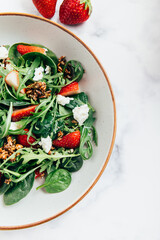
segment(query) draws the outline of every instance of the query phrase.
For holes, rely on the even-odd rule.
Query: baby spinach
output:
[[[46,191],[46,192],[51,193],[56,193],[61,192],[68,188],[71,182],[71,176],[69,172],[67,170],[63,169],[58,169],[58,170],[50,172],[46,178],[46,179],[43,185],[39,186],[37,189],[44,187]]]
[[[4,193],[9,189],[10,185],[5,183],[6,178],[3,176],[0,178],[0,195],[4,194]]]
[[[32,52],[25,54],[22,56],[20,57],[22,58],[26,61],[32,61],[36,58],[39,57],[41,61],[41,63],[42,61],[44,65],[49,65],[51,67],[52,73],[52,74],[56,74],[57,70],[57,67],[55,63],[51,58],[44,54],[37,52]]]
[[[81,156],[77,156],[79,157],[75,157],[63,160],[62,161],[60,165],[60,167],[65,169],[69,171],[70,172],[74,172],[79,171],[83,164],[83,160]]]
[[[88,97],[84,92],[80,92],[82,93],[77,94],[73,96],[72,95],[73,100],[70,100],[70,103],[65,105],[67,107],[71,109],[73,109],[78,106],[80,106],[84,104],[88,104]]]
[[[40,137],[46,138],[46,137],[50,135],[53,130],[53,124],[54,120],[53,116],[51,112],[49,112],[45,117],[45,118],[42,122],[41,119],[38,119],[38,120],[35,124],[33,128],[33,131],[32,132]]]
[[[13,44],[9,49],[9,57],[13,62],[14,64],[18,65],[19,59],[21,55],[17,50],[17,46],[20,45],[31,46],[35,46],[40,47],[46,49],[46,55],[52,59],[56,64],[58,63],[58,59],[56,55],[48,48],[42,45],[36,44],[29,44],[20,42],[20,43]]]
[[[4,201],[5,205],[10,205],[14,204],[18,202],[22,199],[29,193],[32,188],[34,182],[35,174],[33,173],[29,175],[24,179],[24,180],[15,184],[6,191],[4,195]]]

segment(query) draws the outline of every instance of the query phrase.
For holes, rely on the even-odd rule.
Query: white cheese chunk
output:
[[[16,122],[11,122],[11,124],[9,130],[17,130],[21,128],[22,126]]]
[[[35,68],[34,77],[33,79],[34,81],[38,81],[42,79],[43,77],[44,68],[42,67],[37,67],[39,68]]]
[[[1,46],[0,47],[0,59],[6,59],[8,56],[8,51],[5,47]]]
[[[63,106],[70,103],[71,100],[73,100],[73,98],[63,96],[59,94],[57,96],[57,103]]]
[[[42,148],[47,154],[49,152],[52,146],[52,138],[51,140],[50,136],[49,136],[46,138],[41,137],[41,141],[39,143],[40,146],[42,146]]]
[[[78,121],[79,125],[81,126],[88,117],[89,115],[89,108],[87,104],[85,104],[79,107],[76,107],[72,110],[74,119]]]
[[[49,74],[51,71],[51,67],[47,65],[45,69],[45,74]]]

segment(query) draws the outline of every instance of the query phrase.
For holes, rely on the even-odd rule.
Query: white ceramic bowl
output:
[[[72,174],[72,181],[69,188],[63,192],[56,194],[45,194],[42,190],[36,191],[36,186],[40,183],[36,183],[26,198],[14,205],[8,206],[4,206],[2,196],[0,196],[0,224],[0,229],[16,229],[30,227],[43,223],[52,219],[67,211],[82,199],[96,183],[104,170],[111,154],[115,139],[116,125],[116,114],[114,98],[110,83],[104,70],[97,58],[89,48],[77,37],[72,33],[63,27],[49,20],[31,15],[10,13],[5,13],[0,15],[0,30],[1,34],[0,41],[0,45],[5,44],[12,44],[17,42],[38,43],[46,46],[55,52],[58,57],[63,55],[70,59],[79,60],[85,68],[86,73],[80,83],[80,87],[89,95],[89,100],[96,110],[96,123],[95,123],[98,134],[98,147],[94,147],[94,153],[92,159],[86,161],[79,172]]]

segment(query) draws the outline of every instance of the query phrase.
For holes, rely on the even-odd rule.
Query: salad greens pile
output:
[[[16,203],[26,196],[31,190],[35,180],[35,176],[44,174],[44,183],[36,189],[44,188],[47,193],[57,193],[63,191],[68,188],[71,182],[71,173],[80,170],[84,160],[90,159],[93,153],[93,146],[97,144],[97,132],[93,125],[95,120],[94,114],[95,110],[90,104],[88,100],[88,96],[83,92],[77,93],[70,96],[70,100],[67,104],[62,104],[57,101],[58,94],[62,88],[74,82],[78,82],[83,78],[84,70],[80,62],[73,60],[60,62],[56,55],[49,49],[42,45],[22,43],[17,43],[11,46],[3,46],[8,52],[8,58],[0,58],[0,194],[3,194],[4,204],[9,205]],[[58,139],[61,133],[63,135],[60,138],[76,131],[80,131],[80,141],[79,146],[74,148],[51,146],[47,152],[41,143],[45,138],[47,145],[47,139],[53,140]],[[35,92],[40,90],[33,91],[33,97],[29,97],[23,90],[35,83],[44,83],[47,94],[42,97],[34,97]],[[76,107],[80,107],[87,104],[88,110],[87,119],[81,124],[74,118],[73,111]],[[14,112],[35,105],[35,110],[29,116],[25,116],[13,123],[12,117]],[[45,49],[45,54],[38,52],[29,52],[22,55],[17,49],[17,45],[32,46],[39,47]],[[17,90],[12,84],[7,84],[6,77],[12,71],[17,71],[19,84]],[[36,69],[43,69],[42,73],[42,78],[34,81]],[[25,146],[18,140],[26,135],[29,146]],[[29,139],[34,138],[34,143]],[[66,72],[70,74],[69,78]],[[60,66],[61,71],[58,70]]]

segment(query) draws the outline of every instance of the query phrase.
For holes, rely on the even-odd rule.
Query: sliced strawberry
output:
[[[35,179],[41,177],[41,178],[45,175],[45,171],[41,172],[40,173],[40,169],[36,169],[35,172]]]
[[[25,147],[30,147],[32,143],[33,143],[37,140],[31,136],[31,138],[30,136],[28,142],[27,140],[28,136],[25,134],[26,135],[18,135],[17,138],[17,142]],[[27,132],[26,133],[29,131],[28,129],[23,129]]]
[[[12,87],[12,85],[15,89],[16,91],[18,89],[19,85],[19,75],[18,71],[14,70],[10,72],[6,75],[5,80],[5,81],[7,84],[8,85]],[[25,92],[23,88],[20,92],[24,94]]]
[[[61,88],[60,92],[58,94],[65,96],[70,96],[76,94],[78,94],[80,91],[78,82],[72,82],[72,83],[66,86]]]
[[[17,45],[17,51],[22,55],[23,55],[27,53],[34,52],[39,52],[44,54],[46,50],[40,47],[35,46],[21,45]]]
[[[35,113],[35,108],[39,105],[32,105],[34,106],[25,107],[27,108],[20,109],[13,111],[12,116],[11,118],[13,122],[19,121],[20,120],[24,117],[31,116],[34,111]]]
[[[60,147],[69,148],[73,149],[71,148],[76,148],[78,147],[80,143],[80,139],[81,135],[80,136],[80,131],[77,130],[77,131],[70,133],[64,136],[59,140],[56,139],[52,141],[53,145],[53,146]]]

